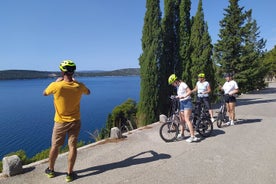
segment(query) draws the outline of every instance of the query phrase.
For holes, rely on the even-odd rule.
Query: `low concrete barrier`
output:
[[[4,157],[2,161],[3,165],[3,171],[2,173],[7,176],[11,176],[19,174],[23,172],[22,163],[22,162],[18,156],[16,155],[11,155],[13,156]]]
[[[122,138],[122,134],[119,128],[117,127],[113,127],[112,129],[111,127],[111,131],[110,138],[113,139],[118,139]]]

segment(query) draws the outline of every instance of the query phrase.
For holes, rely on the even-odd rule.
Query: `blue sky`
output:
[[[70,59],[76,62],[77,66],[77,70],[111,70],[125,68],[134,68],[139,67],[139,63],[138,59],[142,52],[141,47],[141,41],[146,0],[56,0],[0,0],[0,42],[0,70],[17,69],[24,69],[48,71],[58,71],[58,66],[61,61],[65,59]],[[276,0],[264,0],[260,1],[244,0],[240,0],[240,6],[244,6],[246,10],[253,9],[253,18],[257,20],[257,23],[260,27],[261,37],[267,40],[266,48],[270,51],[276,44],[276,13],[275,9],[276,5]],[[224,10],[228,5],[228,0],[203,0],[203,6],[205,18],[209,26],[209,32],[212,38],[214,44],[218,38],[219,28],[219,22],[223,17]],[[194,15],[198,4],[198,0],[192,0],[192,8],[191,15]],[[163,7],[163,1],[161,0],[161,7]]]

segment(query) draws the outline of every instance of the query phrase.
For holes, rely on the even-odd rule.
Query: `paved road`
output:
[[[151,125],[137,130],[129,134],[125,140],[104,142],[89,145],[79,149],[79,152],[75,167],[78,178],[71,183],[86,184],[120,184],[124,183],[133,184],[182,184],[184,183],[195,184],[271,184],[276,183],[276,143],[275,139],[276,125],[276,83],[270,83],[270,87],[264,90],[257,92],[240,96],[238,100],[237,113],[239,124],[221,129],[215,127],[213,136],[202,140],[197,143],[188,143],[185,141],[179,141],[171,143],[164,143],[159,136],[159,132],[160,123],[155,123]],[[57,177],[50,179],[44,175],[44,170],[48,165],[44,162],[36,163],[23,168],[26,173],[8,178],[0,177],[0,184],[35,184],[44,183],[60,184],[65,183],[66,159],[66,153],[58,157],[55,170],[59,173]]]

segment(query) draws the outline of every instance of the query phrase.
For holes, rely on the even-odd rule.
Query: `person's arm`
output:
[[[87,88],[88,91],[87,91],[86,95],[90,95],[91,93],[90,89]]]
[[[223,87],[220,83],[219,86],[218,84],[219,90],[224,91]]]
[[[183,98],[185,98],[192,94],[192,90],[188,87],[186,89],[186,96]]]
[[[190,91],[193,93],[197,92],[197,86],[195,86],[193,90]]]
[[[44,96],[48,96],[48,93],[47,95],[46,90],[44,90],[43,93]]]
[[[209,84],[207,87],[207,90],[203,92],[203,94],[207,94],[211,92],[211,88]]]
[[[236,82],[234,80],[234,91],[233,89],[230,93],[229,91],[229,95],[233,95],[239,92],[238,86]]]
[[[184,95],[182,96],[177,96],[177,98],[182,99],[187,97],[192,94],[192,90],[188,87],[186,89],[186,93],[184,97]]]
[[[53,82],[46,88],[45,89],[43,92],[43,95],[46,96],[48,96],[54,93],[54,88],[53,87],[55,83],[56,82]]]
[[[229,93],[229,95],[233,95],[239,92],[239,89],[235,89]]]
[[[91,92],[89,88],[87,88],[83,83],[79,83],[82,85],[83,90],[82,90],[84,94],[89,95],[90,95]]]

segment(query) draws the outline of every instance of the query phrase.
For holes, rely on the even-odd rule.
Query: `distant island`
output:
[[[8,80],[23,79],[27,79],[46,78],[54,78],[60,76],[60,72],[54,71],[55,72],[45,71],[25,70],[4,70],[0,71],[0,80]],[[120,69],[111,71],[79,71],[75,73],[76,78],[77,77],[87,77],[106,76],[136,76],[140,75],[140,69],[138,68],[128,68],[124,69]]]

